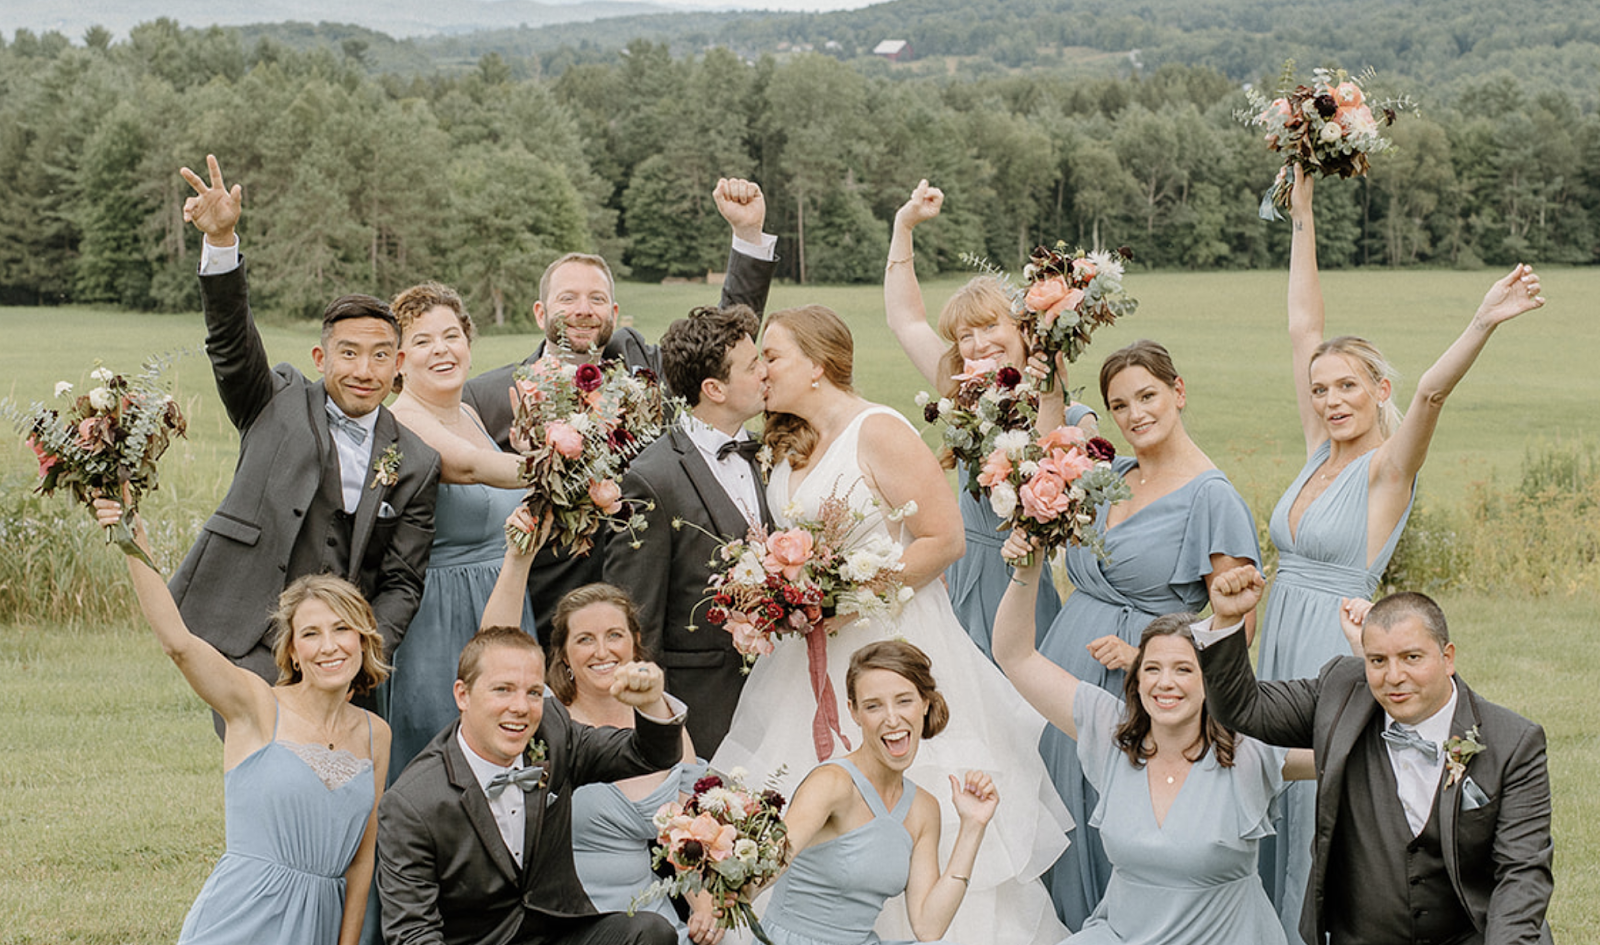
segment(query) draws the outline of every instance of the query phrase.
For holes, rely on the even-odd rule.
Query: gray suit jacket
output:
[[[1441,788],[1438,804],[1443,855],[1452,887],[1487,945],[1550,942],[1544,919],[1552,891],[1551,802],[1543,728],[1504,708],[1480,698],[1457,676],[1458,700],[1450,733],[1459,735],[1476,725],[1485,750],[1467,763],[1466,774],[1490,799],[1473,810],[1462,809],[1464,780]],[[1346,778],[1346,762],[1362,733],[1382,709],[1369,692],[1361,659],[1341,656],[1325,665],[1316,679],[1258,683],[1251,669],[1243,633],[1236,633],[1201,651],[1209,710],[1225,725],[1273,745],[1314,749],[1318,777],[1313,862],[1299,931],[1307,942],[1323,941],[1324,910],[1352,905],[1324,901],[1330,846],[1335,830],[1360,829],[1359,825],[1337,824],[1342,792],[1367,788]],[[1365,889],[1364,895],[1382,895],[1384,890]]]
[[[585,557],[570,557],[565,551],[547,545],[536,554],[529,576],[529,593],[541,641],[548,642],[554,611],[561,596],[582,585],[602,580],[602,561],[598,549]],[[470,379],[463,392],[463,401],[476,408],[487,430],[503,450],[510,450],[509,431],[513,415],[508,394],[517,364],[509,364]],[[775,264],[731,251],[719,304],[725,307],[741,303],[750,307],[759,315],[764,311]],[[633,369],[647,369],[663,380],[660,349],[631,327],[620,327],[614,333],[603,354],[603,360],[620,360]],[[522,364],[531,364],[543,355],[546,346],[542,341]]]
[[[324,476],[337,469],[337,453],[329,434],[323,382],[309,380],[287,363],[272,368],[249,307],[244,261],[232,272],[200,277],[208,332],[205,344],[224,406],[240,434],[239,458],[229,491],[170,582],[170,590],[191,630],[237,661],[267,639],[270,615],[284,586],[299,576],[292,555],[304,529],[325,529],[335,513],[322,490]],[[374,458],[393,445],[402,456],[395,485],[364,488],[353,522],[348,558],[337,573],[362,589],[372,606],[389,653],[398,644],[419,603],[434,532],[434,504],[440,461],[437,453],[380,407],[373,449]]]
[[[505,844],[486,799],[456,740],[459,723],[448,725],[408,766],[378,804],[377,882],[382,906],[382,928],[387,945],[503,945],[539,933],[544,919],[597,914],[575,873],[571,835],[572,790],[583,784],[612,781],[668,768],[682,758],[681,725],[658,723],[636,713],[636,729],[597,728],[573,722],[564,706],[547,697],[536,737],[547,745],[547,782],[539,790],[528,792],[522,865],[519,870]]]
[[[654,503],[654,510],[642,512],[649,526],[638,534],[640,548],[632,548],[632,537],[625,533],[609,533],[604,551],[603,580],[626,589],[637,605],[645,644],[666,672],[668,689],[691,706],[688,726],[697,754],[710,758],[727,732],[744,683],[743,662],[726,630],[705,621],[707,587],[711,561],[720,542],[744,536],[750,525],[715,476],[687,433],[677,425],[644,450],[631,464],[621,486],[626,499]],[[761,521],[772,524],[759,471],[753,462]]]

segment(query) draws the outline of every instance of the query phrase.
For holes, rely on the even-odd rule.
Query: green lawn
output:
[[[130,602],[126,618],[102,624],[48,622],[29,612],[0,614],[0,928],[0,943],[169,943],[223,844],[220,752],[206,712],[150,639]],[[1282,273],[1159,273],[1128,278],[1142,311],[1102,336],[1073,381],[1090,387],[1103,353],[1138,337],[1153,337],[1169,345],[1190,389],[1186,423],[1262,518],[1304,459],[1286,363]],[[1551,921],[1563,942],[1600,941],[1600,802],[1583,786],[1600,780],[1600,735],[1580,654],[1600,603],[1592,593],[1527,597],[1444,594],[1459,642],[1461,673],[1482,693],[1541,722],[1549,733],[1556,804],[1557,890]],[[1503,329],[1448,405],[1422,487],[1425,501],[1455,509],[1475,480],[1514,484],[1530,445],[1585,438],[1600,389],[1591,365],[1600,359],[1600,343],[1586,318],[1600,292],[1600,269],[1544,272],[1549,307]],[[132,368],[146,353],[199,344],[204,332],[198,314],[155,316],[73,309],[0,309],[0,327],[12,341],[0,354],[0,395],[46,400],[56,380],[82,381],[98,356],[115,368]],[[1418,376],[1462,329],[1495,272],[1339,272],[1326,275],[1330,330],[1373,336],[1401,371],[1402,404]],[[190,439],[174,446],[147,514],[171,526],[164,550],[175,555],[222,494],[231,476],[237,440],[217,401],[203,356],[183,360],[172,375],[191,420]],[[884,328],[878,289],[778,286],[771,307],[821,301],[842,313],[858,332],[857,382],[864,395],[915,414],[911,399],[923,385]],[[714,288],[623,284],[617,290],[624,311],[650,338],[691,306],[714,300]],[[32,454],[8,436],[0,448],[0,497],[9,501],[32,484]],[[309,326],[266,328],[268,349],[307,371],[316,330]],[[523,357],[537,340],[525,334],[481,338],[474,355],[479,370]],[[59,536],[45,535],[24,548],[8,538],[3,554],[47,557]],[[108,553],[88,583],[118,586],[122,566]],[[947,278],[927,287],[934,305],[961,282]]]

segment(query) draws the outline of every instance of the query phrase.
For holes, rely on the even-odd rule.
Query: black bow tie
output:
[[[754,460],[761,448],[761,443],[753,438],[743,440],[730,440],[722,444],[717,450],[716,457],[719,462],[724,461],[732,454],[737,453],[748,462]]]

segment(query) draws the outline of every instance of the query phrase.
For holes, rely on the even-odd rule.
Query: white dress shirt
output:
[[[724,491],[750,524],[757,524],[760,519],[758,490],[760,486],[755,477],[751,464],[735,451],[720,461],[716,456],[722,444],[732,441],[745,441],[751,439],[748,431],[741,428],[736,437],[731,437],[690,414],[685,414],[682,421],[683,428],[697,448]]]
[[[500,766],[479,756],[468,744],[462,733],[458,728],[457,741],[487,801],[506,846],[519,868],[522,864],[526,817],[526,794],[514,784],[502,790],[497,797],[490,797],[487,790],[489,783],[496,775],[524,767],[523,758],[519,755],[510,766]]]

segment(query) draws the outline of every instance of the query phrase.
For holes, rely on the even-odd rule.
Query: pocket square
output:
[[[1467,811],[1475,810],[1488,804],[1489,798],[1470,776],[1465,778],[1462,784],[1462,792],[1461,811]]]
[[[559,796],[558,792],[552,791],[546,794],[545,803],[546,810],[549,808],[558,800]]]
[[[383,519],[396,518],[398,514],[392,505],[387,501],[383,501],[380,505],[378,512],[378,518]]]

